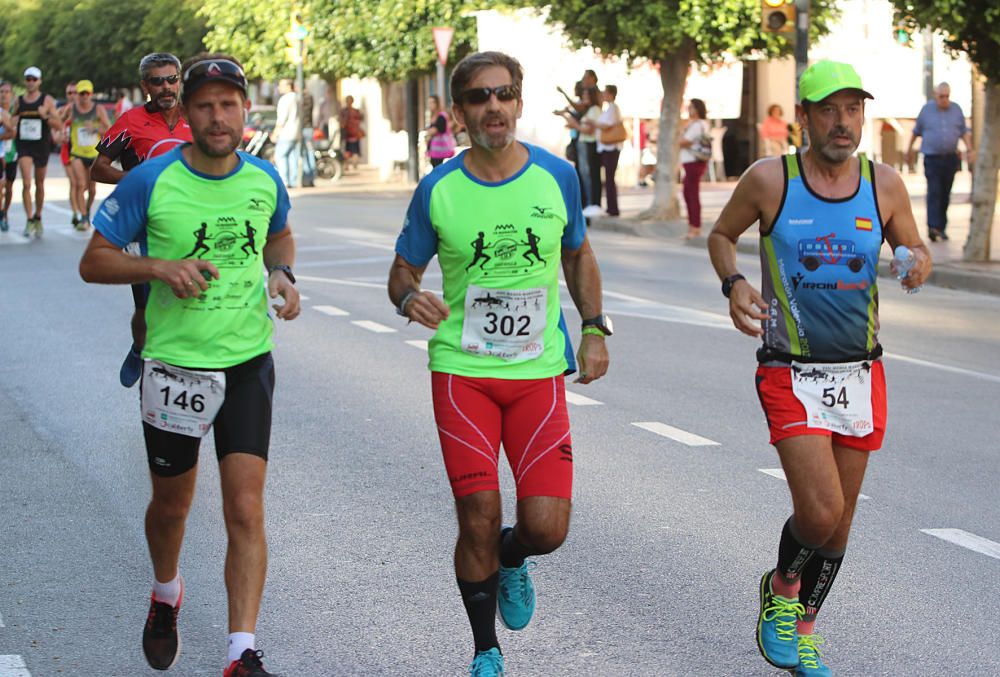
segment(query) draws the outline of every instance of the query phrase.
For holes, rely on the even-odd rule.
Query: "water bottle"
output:
[[[897,280],[902,280],[907,277],[916,260],[915,253],[907,247],[903,245],[899,245],[894,249],[893,264]],[[907,293],[915,293],[919,291],[920,287],[907,289]]]

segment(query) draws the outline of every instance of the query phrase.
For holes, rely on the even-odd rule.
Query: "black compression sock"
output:
[[[827,596],[832,585],[841,567],[845,552],[821,549],[816,551],[802,571],[800,594],[800,600],[805,608],[804,620],[814,620]]]
[[[805,567],[816,549],[802,543],[796,536],[793,521],[794,516],[788,519],[783,528],[779,545],[778,563],[776,572],[786,582],[791,584],[800,578]]]
[[[523,544],[517,537],[516,532],[516,527],[508,527],[502,531],[500,539],[500,562],[503,567],[508,568],[515,568],[523,566],[525,558],[536,553]]]
[[[495,626],[499,572],[495,572],[492,576],[481,582],[469,582],[456,578],[474,637],[476,652],[484,651],[494,648],[499,648]]]

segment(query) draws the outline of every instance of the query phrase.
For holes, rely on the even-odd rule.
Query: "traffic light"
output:
[[[894,26],[894,37],[896,42],[901,45],[906,45],[910,42],[911,36],[905,22],[901,21]]]
[[[300,14],[294,13],[291,18],[290,29],[285,35],[287,43],[285,50],[286,60],[295,65],[303,63],[305,52],[305,47],[304,43],[309,33],[308,29],[304,24]]]
[[[770,33],[786,33],[795,31],[795,20],[796,14],[794,0],[761,0],[762,18],[762,31]]]

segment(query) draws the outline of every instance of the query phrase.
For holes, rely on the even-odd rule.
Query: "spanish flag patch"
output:
[[[856,217],[855,222],[855,226],[857,230],[872,231],[872,220],[867,218]]]

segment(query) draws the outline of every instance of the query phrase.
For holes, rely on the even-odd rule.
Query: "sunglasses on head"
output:
[[[38,78],[34,76],[26,76],[24,79],[29,82],[36,81],[38,80]]]
[[[176,84],[180,78],[179,73],[167,76],[151,76],[146,78],[146,82],[154,86],[161,86],[165,83]]]
[[[476,105],[486,103],[494,94],[499,102],[508,102],[517,99],[520,93],[517,87],[510,85],[503,85],[491,88],[489,87],[473,88],[464,90],[461,96],[462,102]]]

